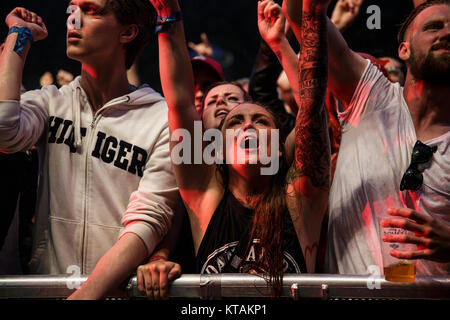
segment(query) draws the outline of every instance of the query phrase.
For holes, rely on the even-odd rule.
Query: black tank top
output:
[[[209,274],[226,272],[223,268],[233,256],[234,251],[237,247],[240,240],[246,239],[245,249],[249,240],[250,225],[252,224],[253,210],[245,207],[239,202],[229,190],[227,190],[213,215],[200,245],[196,259],[196,273]],[[306,273],[306,266],[300,245],[295,232],[289,212],[284,212],[289,216],[286,223],[283,246],[284,253],[283,258],[284,273]],[[252,239],[252,244],[248,249],[242,259],[244,260],[238,272],[246,272],[248,268],[255,260],[255,252],[258,252],[259,239]],[[247,232],[246,236],[242,235]]]

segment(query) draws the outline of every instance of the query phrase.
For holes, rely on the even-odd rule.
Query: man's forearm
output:
[[[299,64],[299,75],[300,105],[296,123],[296,139],[295,156],[298,173],[302,176],[307,176],[314,187],[321,190],[328,190],[329,184],[330,155],[328,133],[324,107],[327,82],[328,63],[327,58],[327,19],[325,13],[315,8],[309,8],[309,1],[304,1],[302,33],[303,42],[301,46]]]
[[[148,255],[146,246],[142,240],[134,233],[126,233],[115,244],[99,261],[86,282],[82,285],[80,289],[73,293],[68,300],[92,300],[105,298],[109,293],[118,288],[121,283],[126,280],[129,275],[135,271],[138,265],[144,262]]]
[[[18,33],[11,33],[6,39],[4,48],[0,58],[0,100],[20,100],[20,96],[23,70],[26,57],[31,46],[29,42],[24,46],[23,50],[20,54],[14,51],[14,49],[18,35]]]

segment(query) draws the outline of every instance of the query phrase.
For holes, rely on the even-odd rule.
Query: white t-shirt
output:
[[[382,263],[380,229],[379,221],[389,207],[408,207],[422,213],[442,220],[450,225],[450,160],[449,153],[450,131],[439,137],[422,142],[430,146],[438,146],[437,151],[433,155],[430,166],[423,172],[423,186],[416,192],[406,190],[401,192],[399,187],[402,176],[410,163],[412,149],[417,139],[414,127],[408,107],[403,97],[403,88],[398,84],[393,84],[372,64],[368,63],[347,110],[339,114],[342,130],[342,137],[335,175],[330,194],[330,207],[329,228],[325,270],[330,273],[368,275],[370,265],[377,265],[382,273]],[[425,260],[417,260],[417,275],[450,275],[450,263],[438,263]]]

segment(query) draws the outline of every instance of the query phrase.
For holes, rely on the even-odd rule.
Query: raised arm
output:
[[[171,152],[173,168],[180,194],[186,206],[190,219],[193,238],[197,249],[198,248],[213,212],[220,200],[223,189],[222,185],[218,182],[214,164],[207,164],[202,160],[203,151],[202,140],[199,136],[202,132],[202,124],[194,106],[194,84],[192,68],[188,53],[182,21],[178,21],[164,26],[158,37],[161,81],[163,90],[169,109],[169,126],[171,134]],[[180,8],[177,0],[150,0],[160,17],[168,17],[180,13]],[[183,156],[189,154],[187,161]],[[181,134],[181,139],[177,138],[177,134]]]
[[[47,94],[44,92],[35,92],[28,94],[24,101],[20,101],[22,74],[26,58],[32,42],[38,41],[47,37],[47,30],[41,18],[35,14],[23,8],[16,8],[6,17],[6,23],[9,29],[9,33],[0,56],[0,148],[8,152],[16,152],[29,149],[37,142],[48,120],[46,100]]]
[[[198,197],[198,193],[207,189],[209,180],[213,175],[213,167],[202,164],[194,164],[194,156],[199,154],[198,150],[194,149],[195,128],[194,123],[196,121],[197,128],[201,128],[201,124],[199,116],[194,107],[194,84],[193,73],[185,39],[184,30],[182,20],[165,25],[158,35],[161,82],[163,90],[169,109],[169,126],[171,134],[171,140],[175,140],[175,134],[182,131],[189,134],[190,139],[182,141],[191,146],[190,151],[190,163],[183,161],[173,162],[174,171],[181,194],[184,200],[189,203],[189,199],[194,199]],[[160,17],[167,17],[181,12],[180,7],[177,0],[150,0]],[[181,153],[172,150],[179,145],[179,140],[171,142],[171,155],[178,155]]]
[[[263,50],[265,42],[269,46],[277,58],[287,77],[290,85],[294,93],[294,97],[298,106],[300,102],[298,92],[298,57],[290,45],[285,33],[286,25],[286,20],[281,10],[280,6],[271,0],[265,0],[258,3],[258,24],[260,35],[264,41],[261,47]],[[292,130],[285,141],[286,156],[288,163],[292,163],[294,156],[295,134],[294,130]],[[284,111],[284,105],[280,103]]]
[[[25,60],[32,43],[47,38],[47,30],[42,20],[38,15],[23,8],[15,8],[7,17],[5,21],[10,31],[6,39],[4,49],[0,57],[0,100],[14,100],[19,101],[21,89],[22,76]]]
[[[263,39],[270,47],[277,57],[288,78],[289,81],[294,92],[298,92],[298,57],[290,45],[285,33],[285,26],[286,22],[280,6],[271,0],[265,0],[258,3],[258,25],[260,34]],[[295,95],[296,103],[299,104],[298,95]]]
[[[325,11],[322,15],[326,18],[327,24],[327,37],[329,49],[329,79],[328,84],[330,91],[343,102],[346,108],[350,102],[357,85],[367,64],[366,60],[351,50],[339,31],[326,15]],[[302,6],[302,0],[284,0],[283,5],[283,11],[289,23],[301,46],[302,46],[302,28],[300,15]]]
[[[302,37],[303,41],[300,49],[299,70],[299,79],[300,101],[295,130],[295,159],[288,173],[289,192],[288,203],[292,218],[305,258],[308,271],[313,273],[322,220],[327,208],[328,196],[330,185],[330,150],[325,102],[325,97],[327,86],[327,31],[326,8],[331,0],[304,0],[303,4],[302,27]]]

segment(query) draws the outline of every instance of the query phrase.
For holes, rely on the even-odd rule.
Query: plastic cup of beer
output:
[[[387,281],[398,282],[414,282],[416,275],[416,264],[415,260],[411,260],[399,259],[394,257],[390,255],[391,250],[416,250],[416,245],[412,244],[398,243],[393,243],[385,242],[381,241],[381,247],[383,262],[384,276]],[[403,229],[395,228],[387,228],[381,227],[381,235],[396,234],[394,235],[404,234],[411,233]]]

